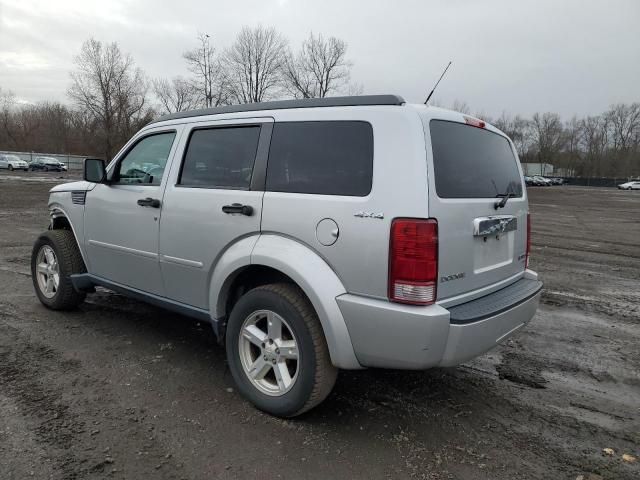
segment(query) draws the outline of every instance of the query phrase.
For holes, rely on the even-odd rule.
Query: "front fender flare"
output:
[[[70,226],[80,252],[83,261],[88,271],[90,266],[86,253],[83,237],[78,234],[82,232],[83,210],[77,211],[67,208],[60,203],[50,201],[48,205],[51,221],[53,225],[53,219],[57,217],[65,217],[67,220]],[[80,232],[77,231],[79,228]]]

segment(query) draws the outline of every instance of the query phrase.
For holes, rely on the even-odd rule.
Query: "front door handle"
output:
[[[222,207],[222,211],[227,214],[241,214],[247,216],[251,216],[253,213],[253,207],[249,205],[243,205],[239,203],[234,203],[230,205],[225,205]]]
[[[161,204],[160,200],[147,197],[148,198],[139,199],[136,203],[140,206],[146,207],[159,208]]]

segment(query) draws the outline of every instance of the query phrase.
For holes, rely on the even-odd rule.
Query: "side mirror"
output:
[[[84,180],[89,182],[96,183],[103,183],[106,178],[106,169],[104,160],[100,159],[88,158],[84,162]]]

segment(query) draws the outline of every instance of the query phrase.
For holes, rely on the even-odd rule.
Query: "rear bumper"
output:
[[[531,320],[538,307],[542,286],[532,271],[526,277],[507,287],[475,300],[447,309],[437,305],[422,307],[399,304],[347,294],[338,297],[337,302],[345,320],[358,361],[364,366],[371,367],[410,369],[423,369],[436,366],[454,366],[474,358],[493,348],[519,330]]]

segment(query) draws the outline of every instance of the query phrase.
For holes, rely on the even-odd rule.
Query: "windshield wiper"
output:
[[[515,193],[509,192],[507,193],[501,194],[497,194],[496,197],[501,199],[500,201],[495,203],[494,206],[495,210],[497,210],[500,208],[504,208],[509,198],[514,197],[515,197]]]

